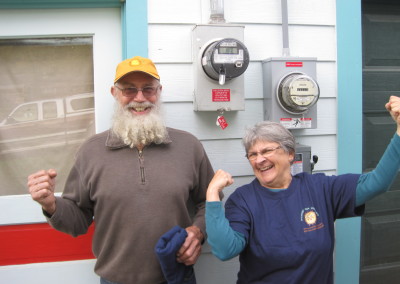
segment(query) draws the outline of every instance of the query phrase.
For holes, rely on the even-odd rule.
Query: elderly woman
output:
[[[222,260],[227,260],[240,254],[240,269],[237,283],[316,283],[320,284],[333,283],[334,221],[338,218],[360,216],[364,209],[364,203],[379,194],[387,191],[396,176],[400,166],[400,98],[392,96],[385,106],[397,124],[397,130],[375,170],[365,174],[347,174],[336,176],[327,176],[321,173],[315,174],[302,173],[292,176],[290,168],[295,154],[295,140],[291,132],[276,122],[262,122],[249,129],[243,139],[246,155],[253,169],[256,178],[249,184],[239,187],[227,200],[225,206],[225,215],[219,195],[223,188],[233,183],[232,175],[219,169],[208,186],[206,209],[206,227],[213,254]]]

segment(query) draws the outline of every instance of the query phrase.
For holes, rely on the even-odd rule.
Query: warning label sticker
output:
[[[284,127],[289,128],[311,128],[312,126],[312,118],[280,118],[280,122]]]
[[[215,102],[229,102],[230,100],[230,89],[212,89],[212,101]]]

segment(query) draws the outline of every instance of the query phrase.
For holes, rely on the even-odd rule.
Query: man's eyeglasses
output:
[[[271,148],[266,148],[262,150],[259,152],[251,152],[246,154],[247,159],[251,161],[253,161],[257,159],[259,153],[262,157],[266,158],[274,154],[274,152],[278,149],[282,148],[282,146],[277,146],[279,147]]]
[[[153,96],[157,93],[157,89],[159,88],[159,85],[155,87],[153,86],[148,86],[143,88],[139,88],[133,87],[122,88],[116,85],[113,85],[120,90],[121,90],[123,96],[130,98],[133,98],[141,91],[143,95],[145,98],[149,98]]]

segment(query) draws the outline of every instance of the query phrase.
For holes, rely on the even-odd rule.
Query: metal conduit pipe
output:
[[[289,40],[288,31],[288,15],[287,0],[281,0],[282,23],[282,27],[283,47],[283,56],[285,57],[290,56]]]
[[[225,23],[224,14],[224,0],[210,0],[210,19],[209,23],[212,24],[216,24]]]

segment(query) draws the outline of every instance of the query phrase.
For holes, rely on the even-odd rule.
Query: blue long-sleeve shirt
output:
[[[395,134],[382,157],[376,168],[371,172],[360,175],[356,189],[356,208],[378,195],[387,191],[390,187],[397,175],[400,165],[400,136]],[[225,216],[223,206],[221,201],[217,202],[206,202],[206,228],[208,236],[208,241],[212,249],[213,254],[222,260],[228,260],[240,254],[246,245],[246,240],[243,234],[234,230],[230,227],[229,222]]]

